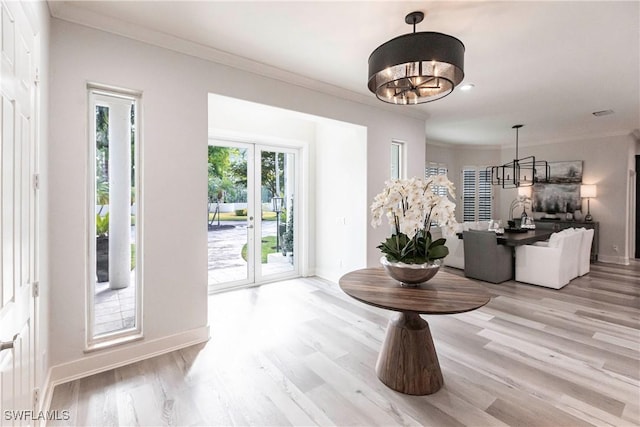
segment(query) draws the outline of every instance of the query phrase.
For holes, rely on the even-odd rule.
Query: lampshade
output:
[[[595,198],[597,195],[597,189],[596,185],[581,185],[580,188],[580,194],[582,198]]]
[[[521,196],[531,198],[532,192],[532,187],[519,187],[518,190],[518,195]]]
[[[413,25],[413,33],[397,37],[383,44],[373,51],[369,58],[368,87],[381,101],[402,105],[423,103],[437,100],[449,94],[464,79],[464,44],[456,38],[445,34],[434,32],[415,32],[415,25],[423,20],[424,16],[423,12],[413,12],[405,17],[405,22]]]
[[[273,211],[278,213],[283,211],[283,200],[285,200],[281,197],[273,197],[272,200],[272,205]]]

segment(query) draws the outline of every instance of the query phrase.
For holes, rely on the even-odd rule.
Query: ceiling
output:
[[[522,145],[634,133],[640,137],[640,2],[602,2],[408,1],[226,1],[104,1],[74,2],[49,0],[52,16],[112,32],[319,90],[425,119],[427,139],[445,143],[479,145],[514,145],[515,135],[511,125],[523,123],[519,138]],[[415,10],[425,11],[426,17],[416,30],[442,32],[459,38],[466,46],[464,83],[474,83],[476,88],[468,92],[456,90],[444,99],[415,106],[390,106],[379,101],[367,89],[367,57],[379,45],[394,37],[411,31],[403,16]],[[610,109],[616,113],[596,118],[592,112]]]

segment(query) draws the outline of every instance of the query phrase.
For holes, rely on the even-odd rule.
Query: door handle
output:
[[[19,335],[20,334],[15,334],[12,340],[4,342],[0,341],[0,351],[2,351],[8,349],[12,349],[14,346],[14,344],[17,339]]]

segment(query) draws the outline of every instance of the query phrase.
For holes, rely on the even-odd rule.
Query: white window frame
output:
[[[87,266],[85,321],[86,327],[85,352],[95,351],[143,338],[143,254],[143,212],[142,189],[143,163],[142,158],[141,93],[125,89],[91,83],[87,85],[88,103],[88,133],[87,140],[89,145],[86,184],[87,182],[87,235],[88,239]],[[95,136],[96,132],[95,113],[95,106],[103,103],[99,99],[105,96],[133,102],[135,110],[136,126],[134,137],[135,181],[136,219],[136,278],[135,282],[136,290],[135,327],[116,331],[107,334],[96,336],[94,331],[95,319],[96,255],[95,219],[96,197],[95,181],[96,169],[96,151]]]
[[[390,161],[391,165],[390,170],[390,179],[402,179],[406,178],[406,156],[405,143],[401,141],[396,140],[392,140],[390,147]],[[393,153],[396,149],[398,150],[397,163],[394,165],[393,160]],[[394,166],[397,169],[397,177],[394,176]]]
[[[461,173],[461,190],[460,195],[462,211],[462,221],[488,221],[493,217],[494,203],[494,195],[491,183],[490,175],[485,166],[463,166]],[[473,177],[473,189],[468,189],[466,184],[465,173]],[[465,203],[465,198],[472,199],[471,203]],[[488,200],[489,206],[485,206]]]

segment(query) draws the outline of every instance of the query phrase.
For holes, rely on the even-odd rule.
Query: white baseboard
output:
[[[630,261],[628,257],[620,256],[619,256],[598,255],[598,261],[606,263],[610,263],[624,265],[630,265]]]
[[[80,359],[50,367],[44,384],[41,405],[42,410],[49,410],[54,388],[58,385],[143,360],[156,356],[208,341],[210,336],[209,325],[177,334],[152,340],[143,340],[134,342],[129,345],[115,347],[111,349],[106,349],[97,353],[92,353]]]

